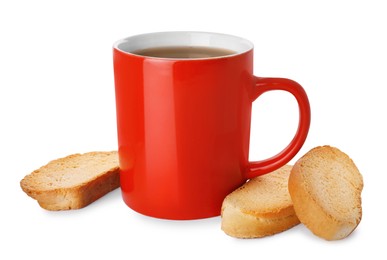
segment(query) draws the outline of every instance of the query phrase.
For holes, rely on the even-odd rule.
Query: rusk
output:
[[[86,206],[93,202],[107,193],[119,187],[119,175],[118,156],[116,151],[110,152],[92,152],[81,154],[75,154],[52,161],[31,173],[23,178],[20,183],[22,190],[31,197],[37,200],[41,207],[48,210],[61,210],[78,209]]]
[[[286,230],[298,224],[299,220],[295,214],[290,196],[288,192],[288,179],[292,166],[286,165],[281,168],[271,173],[251,179],[245,184],[228,195],[224,200],[221,214],[222,218],[221,229],[228,235],[239,238],[251,238],[262,237],[275,234]]]
[[[293,167],[289,180],[289,191],[294,204],[294,209],[300,221],[304,224],[316,235],[327,240],[337,240],[347,237],[358,225],[362,218],[361,195],[363,187],[363,178],[359,171],[351,159],[347,155],[336,148],[328,146],[320,146],[311,150],[298,160]]]

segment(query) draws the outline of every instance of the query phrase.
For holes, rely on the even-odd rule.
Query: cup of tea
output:
[[[113,47],[119,160],[122,196],[126,204],[134,210],[145,215],[160,218],[182,220],[206,218],[220,215],[221,205],[226,195],[244,183],[250,178],[271,172],[289,162],[301,148],[307,136],[310,123],[310,108],[307,94],[299,84],[290,79],[257,77],[253,75],[253,45],[250,41],[236,36],[206,32],[158,32],[133,36],[117,41]],[[249,146],[252,104],[261,94],[272,90],[281,90],[289,92],[296,98],[299,108],[299,125],[294,137],[282,151],[265,160],[249,162]]]

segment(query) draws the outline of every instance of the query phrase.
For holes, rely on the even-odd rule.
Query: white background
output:
[[[252,259],[291,257],[321,259],[341,259],[356,256],[367,257],[371,252],[381,259],[386,256],[386,193],[387,175],[385,171],[386,152],[387,70],[387,8],[383,1],[211,1],[207,0],[183,1],[112,1],[14,1],[0,2],[0,149],[1,170],[0,259],[79,259],[168,258],[205,259],[210,257]],[[363,219],[354,233],[343,241],[329,242],[315,237],[303,224],[277,235],[260,239],[242,240],[229,237],[220,230],[220,217],[194,221],[168,221],[145,217],[134,212],[122,202],[119,189],[113,192],[84,209],[64,212],[50,212],[42,209],[20,189],[19,181],[27,174],[51,160],[73,153],[116,149],[115,101],[112,62],[112,44],[117,40],[134,34],[171,30],[191,30],[227,33],[247,38],[255,44],[254,73],[259,76],[277,76],[291,78],[303,85],[309,96],[312,110],[312,121],[309,136],[303,148],[292,162],[313,147],[327,144],[338,147],[354,160],[364,177],[363,204]],[[284,147],[295,133],[298,117],[297,104],[289,94],[273,92],[262,96],[254,103],[251,145],[251,160],[263,159],[274,154]]]

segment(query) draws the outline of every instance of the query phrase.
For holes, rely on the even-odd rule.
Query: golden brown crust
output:
[[[50,210],[63,210],[83,208],[109,192],[119,187],[119,177],[118,156],[116,151],[111,152],[93,152],[82,154],[74,154],[66,157],[51,161],[46,165],[26,176],[21,180],[20,184],[23,191],[32,198],[36,199],[41,207]]]
[[[282,232],[291,228],[300,223],[300,222],[295,214],[291,214],[287,216],[275,218],[275,214],[273,214],[268,218],[257,216],[256,215],[242,212],[234,206],[225,204],[222,210],[222,219],[221,228],[227,235],[238,238],[258,238],[273,235]]]
[[[222,217],[221,229],[228,235],[239,238],[257,238],[275,234],[286,230],[300,223],[294,211],[292,202],[287,189],[288,177],[292,166],[287,165],[274,172],[266,175],[254,178],[227,196],[223,202],[221,215]]]
[[[334,240],[341,239],[352,233],[359,223],[362,215],[361,206],[361,193],[363,186],[363,181],[360,173],[350,158],[345,154],[336,148],[328,146],[323,146],[314,148],[297,161],[292,169],[289,181],[289,192],[293,201],[295,211],[300,221],[304,224],[316,235],[327,240]]]

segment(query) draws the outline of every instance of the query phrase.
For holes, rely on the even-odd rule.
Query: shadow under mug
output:
[[[223,34],[203,32],[162,32],[137,35],[117,41],[113,47],[119,159],[122,196],[126,204],[135,211],[153,217],[169,219],[198,219],[220,215],[222,202],[226,195],[244,183],[247,179],[271,172],[289,162],[301,148],[307,136],[310,123],[310,108],[307,96],[303,88],[294,81],[282,78],[267,78],[253,76],[253,44],[243,38]],[[269,159],[253,162],[248,162],[252,102],[263,93],[272,90],[283,90],[289,92],[296,98],[299,108],[299,124],[296,134],[287,147]],[[142,49],[168,46],[194,46],[211,47],[232,50],[235,54],[208,58],[161,58],[138,55],[132,52]]]

